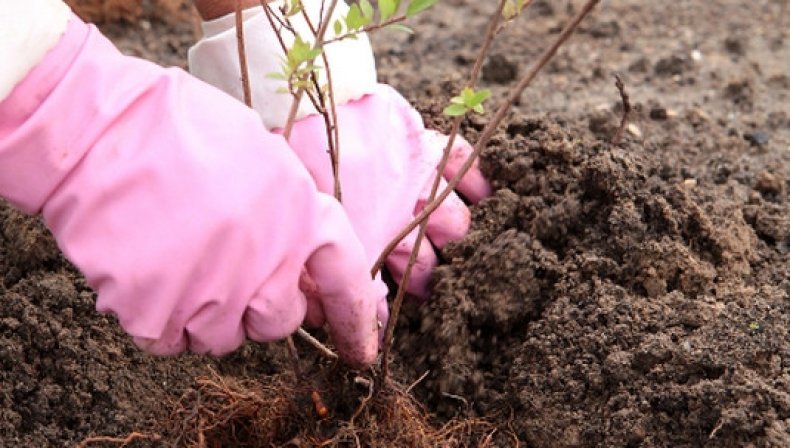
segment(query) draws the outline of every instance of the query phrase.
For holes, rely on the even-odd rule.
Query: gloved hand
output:
[[[325,49],[332,70],[333,88],[337,103],[340,157],[339,165],[343,205],[365,247],[371,265],[386,245],[423,207],[429,194],[447,137],[425,128],[420,116],[406,100],[391,87],[377,83],[374,60],[367,36],[361,33],[356,40],[348,39],[328,45]],[[280,70],[282,48],[261,6],[244,10],[244,34],[252,91],[252,104],[268,128],[276,130],[284,126],[292,99],[291,95],[277,92],[286,84],[265,75]],[[204,37],[189,52],[190,71],[196,76],[243,100],[234,17],[232,13],[203,23]],[[334,185],[324,122],[305,98],[300,104],[289,143],[315,180],[320,190],[332,194]],[[454,193],[432,214],[427,231],[428,240],[439,248],[452,240],[460,239],[468,230],[471,215],[463,201]],[[408,291],[418,296],[427,297],[430,274],[438,259],[430,244],[422,244]],[[458,190],[472,203],[490,194],[490,186],[476,167],[465,176]],[[398,280],[405,268],[416,237],[416,230],[396,248],[386,262],[391,272]],[[443,174],[448,178],[456,173],[473,148],[459,136],[455,140],[449,165]],[[289,19],[303,38],[312,36],[300,14]],[[304,0],[303,5],[316,24],[321,0]],[[346,15],[347,6],[341,1],[337,7],[335,18]],[[294,36],[283,30],[282,35],[287,45],[291,45]],[[325,83],[325,71],[321,70],[320,84]],[[279,2],[271,2],[276,11]]]
[[[379,334],[377,311],[387,290],[371,280],[364,250],[341,207],[331,196],[321,193],[282,137],[266,131],[256,114],[232,98],[176,69],[167,69],[121,54],[94,28],[71,16],[64,36],[0,103],[0,194],[27,213],[41,213],[64,253],[81,271],[98,294],[97,310],[116,314],[122,326],[144,350],[165,355],[188,349],[220,355],[231,351],[248,338],[258,341],[274,340],[292,333],[309,314],[314,322],[324,315],[340,354],[353,365],[367,365],[376,359]],[[299,276],[304,267],[316,284],[310,301],[299,290]]]

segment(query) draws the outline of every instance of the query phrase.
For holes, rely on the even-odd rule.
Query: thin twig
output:
[[[104,436],[89,437],[80,442],[77,448],[86,448],[89,444],[102,443],[110,443],[118,445],[122,447],[126,446],[138,439],[147,439],[153,441],[159,441],[162,437],[157,434],[147,434],[136,432],[132,432],[124,438],[120,438]]]
[[[321,48],[324,44],[322,41],[328,29],[335,10],[338,2],[338,0],[331,0],[329,7],[326,11],[326,14],[320,24],[316,38],[316,42]]]
[[[425,371],[420,377],[407,387],[404,392],[408,395],[414,387],[415,387],[421,382],[429,375],[430,371],[430,370]]]
[[[281,31],[276,27],[274,21],[276,17],[279,22],[280,20],[281,27],[285,27],[285,24],[277,17],[272,13],[271,8],[268,2],[270,0],[260,0],[260,3],[264,11],[268,21],[277,38],[280,45],[283,51],[284,56],[288,50],[287,46],[282,38]]]
[[[448,398],[458,401],[464,404],[464,405],[467,409],[469,407],[469,403],[467,399],[459,395],[449,393],[445,392],[442,392],[441,395]]]
[[[244,38],[242,6],[242,0],[236,0],[235,5],[235,18],[237,45],[240,67],[244,102],[248,107],[252,108],[252,102],[248,68]]]
[[[314,71],[313,74],[313,83],[315,88],[318,93],[318,97],[321,107],[321,113],[324,117],[330,158],[334,180],[334,197],[340,202],[342,202],[342,194],[340,181],[339,164],[340,151],[339,144],[339,132],[337,122],[337,109],[334,94],[333,83],[330,65],[328,57],[325,51],[321,51],[321,55],[327,79],[327,96],[330,106],[329,111],[327,111],[323,95],[321,93],[321,88]],[[302,8],[302,14],[305,21],[318,42],[318,32],[314,27],[308,14],[304,8]],[[322,1],[319,17],[320,23],[324,24],[323,15],[323,10],[324,2]],[[325,43],[320,45],[325,47]]]
[[[405,16],[400,16],[391,18],[383,22],[362,27],[360,30],[346,33],[332,38],[325,41],[323,45],[326,45],[340,41],[344,40],[351,37],[351,36],[355,36],[361,33],[369,33],[378,30],[387,26],[405,21],[409,17]]]
[[[373,395],[374,390],[372,381],[368,381],[368,391],[366,396],[362,400],[355,411],[352,415],[349,420],[349,425],[353,425],[355,420],[361,413]]]
[[[315,348],[317,349],[320,354],[327,358],[334,360],[338,359],[338,355],[331,350],[314,337],[301,327],[298,328],[296,333],[299,336]]]
[[[275,34],[282,49],[285,56],[288,52],[288,48],[283,39],[280,30],[275,24],[275,17],[280,23],[282,28],[288,28],[292,33],[296,33],[291,26],[283,22],[279,17],[274,14],[271,10],[267,0],[260,0],[261,5],[263,8],[270,25]],[[298,108],[302,98],[303,91],[301,90],[294,94],[294,99],[291,104],[283,131],[283,135],[286,140],[290,140],[290,136]]]
[[[492,445],[491,444],[494,435],[497,431],[496,427],[483,439],[478,447],[479,448],[487,448]]]
[[[477,80],[488,52],[494,40],[494,36],[501,27],[499,26],[502,16],[502,12],[504,8],[505,4],[508,0],[501,0],[495,12],[492,16],[487,26],[485,37],[482,45],[479,51],[470,75],[469,83],[474,84]]]
[[[291,360],[293,369],[295,373],[297,381],[302,381],[302,373],[300,363],[300,359],[292,336],[286,336],[286,343]]]
[[[292,101],[283,131],[283,135],[286,140],[290,140],[291,133],[295,122],[295,118],[304,93],[304,89],[299,89],[294,95],[293,101]]]
[[[553,57],[559,49],[573,33],[581,22],[601,0],[589,0],[560,34],[552,45],[543,53],[538,61],[529,72],[509,93],[504,104],[499,108],[481,134],[472,153],[467,159],[453,178],[449,180],[442,192],[431,202],[425,205],[423,209],[383,250],[381,254],[388,254],[413,230],[429,217],[457,186],[460,181],[469,170],[503,120],[508,111],[538,74]],[[378,260],[373,268],[380,268],[383,260]],[[379,269],[374,269],[373,276],[377,273]]]
[[[328,28],[335,9],[339,0],[331,0],[325,16],[318,29],[313,47],[313,48],[318,49],[323,48],[323,43],[322,41]],[[289,141],[296,115],[298,108],[303,96],[304,88],[299,88],[294,95],[294,99],[291,106],[288,117],[283,130],[283,136]]]
[[[519,11],[511,19],[504,22],[499,26],[495,32],[495,35],[498,35],[506,29],[509,24],[513,22],[515,18],[516,18],[531,4],[532,0],[527,0]]]
[[[241,74],[244,97],[244,101],[247,106],[252,108],[251,93],[243,30],[242,4],[241,0],[237,0],[235,13],[237,44],[239,55]],[[332,359],[337,359],[338,356],[300,327],[296,332],[316,348],[321,354]],[[286,341],[291,356],[294,369],[297,378],[301,378],[301,371],[299,363],[299,357],[292,336],[287,336]],[[267,0],[261,0],[261,5],[273,29],[283,50],[287,53],[287,48],[284,43],[280,34],[276,30],[271,12]]]
[[[407,288],[411,278],[411,274],[427,229],[428,219],[424,219],[421,223],[403,275],[399,284],[397,293],[390,312],[390,318],[388,322],[383,343],[382,354],[381,374],[378,382],[379,390],[386,382],[389,371],[389,354],[394,336],[394,331]],[[470,76],[467,86],[471,88],[476,82],[482,66],[482,62],[490,47],[505,4],[507,0],[501,0],[488,25],[485,38]],[[443,152],[443,156],[437,169],[430,193],[426,202],[431,203],[435,198],[445,169],[450,157],[451,150],[463,119],[463,115],[455,118],[448,140]],[[377,273],[384,261],[391,251],[386,249],[380,256],[373,268],[373,276]]]
[[[620,94],[623,107],[623,111],[620,124],[617,130],[611,140],[611,145],[618,145],[620,142],[625,129],[627,125],[632,110],[628,93],[626,91],[624,83],[619,74],[615,74],[615,85]]]

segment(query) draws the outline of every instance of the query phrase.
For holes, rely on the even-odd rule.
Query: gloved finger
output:
[[[307,303],[307,308],[304,323],[307,327],[316,328],[323,326],[326,320],[321,303],[319,291],[317,286],[306,270],[303,270],[299,280],[299,288],[305,296]]]
[[[300,290],[304,293],[307,300],[307,309],[304,324],[311,328],[317,328],[323,326],[326,321],[317,286],[307,272],[303,271],[300,280]],[[376,279],[380,291],[376,294],[379,298],[377,306],[377,325],[379,332],[379,345],[383,342],[386,327],[389,315],[389,309],[387,299],[387,288],[380,278]]]
[[[332,225],[334,221],[328,218],[320,221],[326,223],[316,230],[326,235],[319,236],[319,240],[327,241],[311,254],[306,264],[307,271],[314,282],[316,295],[320,298],[320,305],[329,328],[330,335],[339,353],[347,362],[356,367],[362,367],[372,364],[377,356],[379,331],[378,324],[379,290],[376,282],[371,280],[363,248],[356,238],[349,224],[341,228]],[[331,198],[332,206],[337,208],[337,203]],[[313,319],[318,314],[313,310]]]
[[[436,247],[442,249],[449,241],[457,241],[461,239],[465,236],[469,229],[471,221],[471,215],[467,206],[455,192],[451,192],[449,196],[433,211],[428,219],[426,234],[428,238]],[[415,215],[421,212],[426,204],[429,197],[433,182],[432,178],[423,188],[414,211]],[[442,191],[447,186],[447,182],[441,178],[438,191]]]
[[[486,197],[491,196],[492,188],[490,183],[483,175],[479,168],[478,160],[475,160],[471,168],[463,177],[456,189],[458,191],[472,203],[476,203]],[[448,161],[443,173],[444,177],[449,180],[455,176],[475,149],[462,136],[457,135],[453,143]],[[434,130],[426,130],[423,135],[423,144],[428,145],[433,150],[443,151],[446,146],[449,137]]]
[[[429,286],[430,278],[432,271],[438,264],[438,259],[430,242],[424,239],[420,247],[415,264],[412,270],[409,284],[407,286],[406,291],[411,294],[424,299],[429,297],[430,293]],[[386,264],[395,281],[400,282],[406,269],[410,255],[415,244],[418,229],[415,229],[402,240],[388,257]]]

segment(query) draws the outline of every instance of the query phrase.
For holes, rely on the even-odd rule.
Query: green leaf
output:
[[[371,21],[365,17],[360,8],[359,4],[355,4],[350,5],[349,11],[345,19],[347,27],[349,31],[358,30]]]
[[[483,103],[487,99],[491,96],[491,91],[488,89],[484,89],[474,93],[470,99],[468,105],[472,107],[477,106]]]
[[[519,10],[518,6],[514,0],[508,0],[505,4],[502,10],[502,15],[504,19],[509,20],[513,18],[517,15]]]
[[[322,54],[323,50],[320,48],[314,48],[309,51],[307,60],[313,60],[315,59]]]
[[[360,0],[359,3],[362,14],[366,19],[370,19],[370,21],[372,21],[374,14],[374,10],[369,0]]]
[[[285,12],[286,17],[291,17],[301,12],[302,8],[302,5],[301,0],[293,0],[291,3],[286,5],[287,10],[286,14]]]
[[[412,0],[409,4],[407,9],[406,16],[412,16],[429,8],[433,6],[438,0]]]
[[[444,109],[443,114],[454,117],[466,114],[470,110],[480,114],[486,113],[482,103],[491,96],[491,91],[488,89],[484,89],[477,91],[469,87],[465,87],[458,96],[456,96],[450,99],[450,104]]]
[[[296,89],[300,89],[307,90],[312,86],[312,83],[308,80],[299,80],[293,83],[293,87]]]
[[[297,35],[292,46],[287,52],[285,66],[283,72],[287,74],[289,80],[294,77],[301,78],[314,69],[313,61],[322,54],[322,49],[318,48],[313,48],[311,44],[302,39],[301,36]]]
[[[462,91],[460,95],[460,97],[462,100],[463,104],[469,104],[474,95],[474,91],[473,89],[469,87],[465,87]]]
[[[378,4],[381,18],[380,16],[381,21],[385,21],[393,16],[399,8],[400,0],[379,0]]]
[[[455,117],[460,116],[466,114],[468,110],[466,106],[462,104],[450,104],[443,110],[443,114],[451,117]]]
[[[340,19],[336,19],[334,23],[334,33],[336,36],[341,34],[343,29],[343,24],[341,20]]]
[[[414,30],[413,30],[407,26],[398,23],[394,23],[387,26],[386,28],[391,29],[398,31],[404,32],[408,34],[414,34]]]

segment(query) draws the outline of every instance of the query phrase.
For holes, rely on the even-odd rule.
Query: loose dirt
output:
[[[495,186],[495,194],[473,209],[474,225],[468,237],[443,251],[444,264],[436,272],[433,298],[425,305],[409,304],[399,324],[394,363],[397,380],[410,386],[417,403],[401,398],[399,419],[422,407],[433,415],[429,422],[410,420],[412,429],[431,422],[448,445],[549,447],[790,446],[790,78],[787,0],[646,2],[627,0],[603,3],[523,97],[485,152],[482,167]],[[306,430],[329,437],[349,428],[337,422],[351,416],[367,389],[325,366],[315,378],[333,415],[328,423],[313,416],[315,402],[282,374],[291,370],[282,344],[248,345],[222,361],[188,355],[162,359],[139,353],[110,317],[95,314],[93,295],[80,275],[61,255],[42,223],[0,203],[0,446],[74,446],[93,434],[120,437],[141,433],[129,446],[183,446],[195,397],[214,397],[217,390],[249,393],[235,403],[253,403],[251,418],[265,402],[282,413],[303,413],[302,428],[265,426],[277,443],[307,444],[318,439],[292,439]],[[438,112],[470,68],[492,2],[446,0],[413,22],[414,36],[386,31],[373,36],[382,81],[392,83],[416,104],[432,127],[447,129]],[[559,32],[581,2],[535,0],[526,15],[503,31],[485,67],[483,85],[495,91],[489,110]],[[143,2],[143,10],[101,27],[124,51],[169,65],[185,66],[185,50],[196,37],[193,20],[162,13],[163,3],[184,14],[173,2]],[[621,106],[612,75],[620,72],[636,108],[621,144],[609,144],[620,118]],[[464,134],[473,142],[487,117],[472,117],[464,123]],[[441,443],[417,433],[402,446]],[[293,392],[293,402],[277,401],[277,389]],[[375,418],[360,413],[357,425],[374,424]],[[332,386],[348,392],[345,398],[331,394]],[[363,436],[382,429],[368,426]]]

